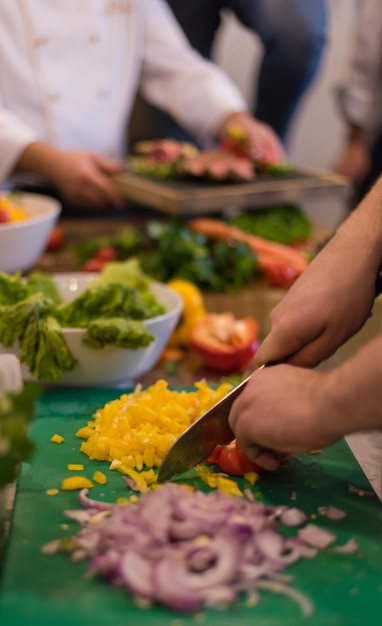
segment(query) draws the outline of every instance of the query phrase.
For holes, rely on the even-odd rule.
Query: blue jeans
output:
[[[232,11],[243,25],[254,32],[259,37],[264,49],[264,53],[257,82],[252,88],[258,94],[254,99],[253,113],[257,118],[269,124],[285,143],[289,125],[303,96],[317,73],[325,46],[327,33],[327,15],[326,0],[167,0],[192,45],[206,58],[210,58],[215,36],[220,24],[222,10]],[[181,129],[165,114],[139,100],[131,124],[131,136],[133,140],[158,137],[173,137],[179,139],[189,139]],[[139,118],[142,114],[145,123],[140,124]]]

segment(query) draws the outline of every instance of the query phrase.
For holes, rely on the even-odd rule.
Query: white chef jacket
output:
[[[32,141],[45,141],[65,150],[87,150],[113,158],[123,158],[126,141],[126,126],[139,85],[148,100],[168,111],[188,130],[202,142],[212,138],[226,116],[233,112],[248,109],[239,90],[219,68],[203,59],[191,48],[167,5],[161,0],[0,0],[0,184],[6,179],[23,150]]]
[[[381,125],[382,120],[382,0],[361,0],[357,6],[358,10],[356,14],[354,47],[351,55],[349,71],[343,84],[339,90],[339,100],[343,116],[347,122],[357,125],[367,131],[371,131],[376,124]]]

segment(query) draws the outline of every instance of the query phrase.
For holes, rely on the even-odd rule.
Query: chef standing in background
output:
[[[254,68],[250,89],[253,94],[251,108],[253,115],[268,124],[286,145],[291,123],[302,100],[319,71],[327,43],[327,0],[193,0],[189,2],[182,0],[166,0],[171,8],[193,47],[206,58],[213,58],[214,45],[221,28],[223,13],[231,14],[260,41],[263,49],[258,76]],[[133,111],[131,131],[131,143],[143,139],[152,139],[160,137],[173,137],[179,139],[190,139],[180,127],[167,115],[152,106],[139,96]]]
[[[283,149],[276,135],[268,126],[252,117],[239,90],[223,72],[192,49],[168,6],[161,0],[100,0],[69,2],[61,0],[0,0],[0,185],[16,175],[28,175],[28,181],[50,185],[69,205],[93,208],[120,206],[123,201],[109,177],[122,170],[126,147],[126,128],[137,91],[139,86],[147,98],[161,108],[165,109],[204,145],[216,141],[227,126],[233,122],[247,134],[260,159],[276,162],[283,158]]]

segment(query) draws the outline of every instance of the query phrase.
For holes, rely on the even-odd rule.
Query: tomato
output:
[[[251,145],[249,139],[241,128],[233,124],[232,124],[226,128],[223,135],[220,140],[220,146],[222,150],[232,153],[240,157],[247,158],[251,158]]]
[[[283,264],[279,264],[269,267],[265,272],[265,276],[268,283],[272,286],[282,288],[289,288],[295,281],[299,275],[298,270],[294,266],[290,265]]]
[[[245,145],[241,145],[239,141],[234,138],[229,137],[225,137],[221,140],[220,145],[221,149],[227,152],[234,154],[239,157],[250,158],[251,154],[250,149]]]
[[[192,329],[190,339],[191,348],[197,353],[205,364],[215,371],[227,374],[242,371],[250,364],[257,350],[259,344],[258,337],[258,323],[252,318],[237,319],[230,313],[212,313],[204,316]]]
[[[108,261],[105,260],[96,256],[94,256],[86,261],[83,265],[82,268],[83,271],[94,272],[98,272],[102,270],[108,262]]]
[[[248,472],[253,472],[260,473],[265,470],[247,457],[239,447],[235,439],[229,445],[218,445],[214,450],[206,462],[212,463],[216,463],[222,472],[235,476],[242,476]]]
[[[118,253],[116,249],[112,246],[104,246],[100,248],[99,248],[95,255],[95,258],[104,260],[105,261],[114,261],[118,260]]]
[[[65,242],[65,238],[63,230],[60,226],[56,225],[53,228],[49,236],[46,248],[46,252],[55,252],[61,249]]]

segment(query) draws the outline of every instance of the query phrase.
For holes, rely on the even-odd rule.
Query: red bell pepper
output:
[[[266,471],[265,468],[258,465],[248,457],[240,448],[237,443],[236,438],[232,442],[226,445],[217,445],[209,457],[206,462],[209,463],[217,464],[221,471],[232,476],[242,476],[248,472],[255,472],[259,474]],[[291,454],[286,454],[282,456],[285,461]]]
[[[221,471],[227,474],[235,476],[242,476],[248,472],[253,472],[260,473],[266,471],[246,456],[239,447],[235,439],[229,445],[220,445],[216,446],[212,453],[207,459],[207,463],[213,463],[218,465]]]
[[[259,345],[258,336],[258,323],[252,318],[237,319],[230,313],[210,313],[203,317],[193,328],[191,332],[190,343],[191,347],[201,358],[204,363],[212,369],[218,372],[227,374],[242,371],[249,365],[255,354]]]

